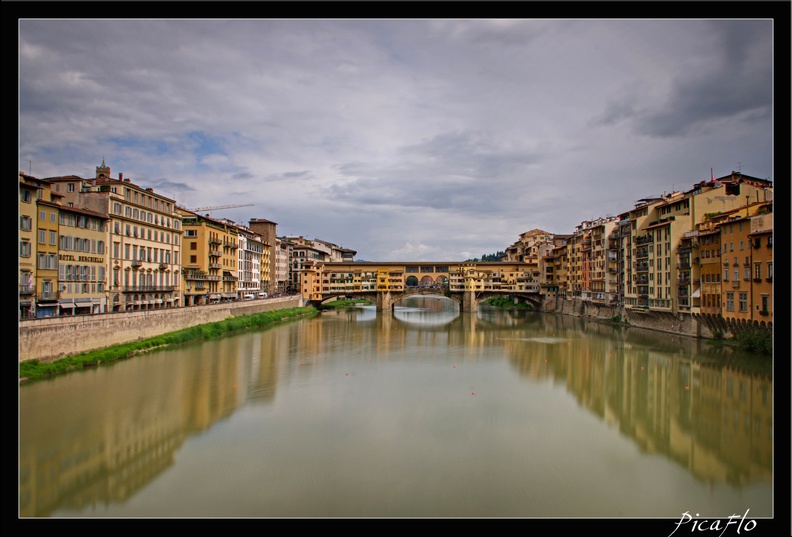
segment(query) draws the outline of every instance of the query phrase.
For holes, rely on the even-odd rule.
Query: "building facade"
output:
[[[110,169],[104,162],[96,168],[96,177],[90,180],[71,175],[46,178],[52,185],[53,191],[63,196],[63,205],[88,210],[108,217],[108,257],[107,310],[116,312],[177,307],[181,305],[180,279],[181,265],[181,217],[177,212],[174,200],[156,193],[152,189],[136,185],[119,173],[117,180],[110,176]]]

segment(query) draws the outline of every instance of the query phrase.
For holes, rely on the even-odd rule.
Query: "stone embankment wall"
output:
[[[231,317],[302,306],[302,298],[298,295],[284,297],[157,310],[24,320],[19,322],[19,362],[36,358],[43,362],[50,362],[60,358],[152,337],[202,324],[216,322]]]
[[[612,322],[617,319],[632,326],[652,330],[699,338],[712,339],[718,337],[732,337],[747,329],[772,331],[772,326],[762,323],[730,319],[725,319],[721,316],[680,313],[676,314],[668,312],[628,309],[621,306],[607,306],[581,300],[567,299],[563,297],[556,297],[554,309],[550,303],[544,310],[558,313],[597,320]]]

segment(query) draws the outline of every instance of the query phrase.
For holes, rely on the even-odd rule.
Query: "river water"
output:
[[[641,517],[678,519],[685,512],[713,518],[748,513],[753,518],[773,516],[772,371],[770,359],[715,347],[703,341],[552,314],[482,308],[476,314],[460,313],[445,298],[417,298],[389,313],[377,313],[372,307],[326,313],[271,328],[144,354],[121,362],[19,386],[19,517],[207,517],[318,518]]]

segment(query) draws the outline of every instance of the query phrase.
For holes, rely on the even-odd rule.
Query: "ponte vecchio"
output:
[[[540,291],[538,267],[534,264],[514,262],[479,262],[475,261],[455,262],[318,262],[305,268],[301,274],[300,291],[305,300],[317,304],[339,298],[356,299],[360,298],[367,299],[376,304],[377,311],[391,311],[395,303],[408,296],[419,294],[433,294],[442,295],[456,301],[463,312],[476,312],[479,303],[493,296],[511,296],[517,301],[529,301],[535,308],[540,309],[544,298]]]

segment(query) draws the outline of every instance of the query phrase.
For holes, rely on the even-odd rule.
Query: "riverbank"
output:
[[[194,342],[241,332],[246,330],[264,328],[284,321],[313,316],[318,312],[314,307],[297,307],[264,312],[228,318],[221,321],[203,324],[141,340],[65,357],[49,362],[43,363],[35,359],[19,362],[19,384],[51,377],[55,375],[111,363],[160,348]]]

